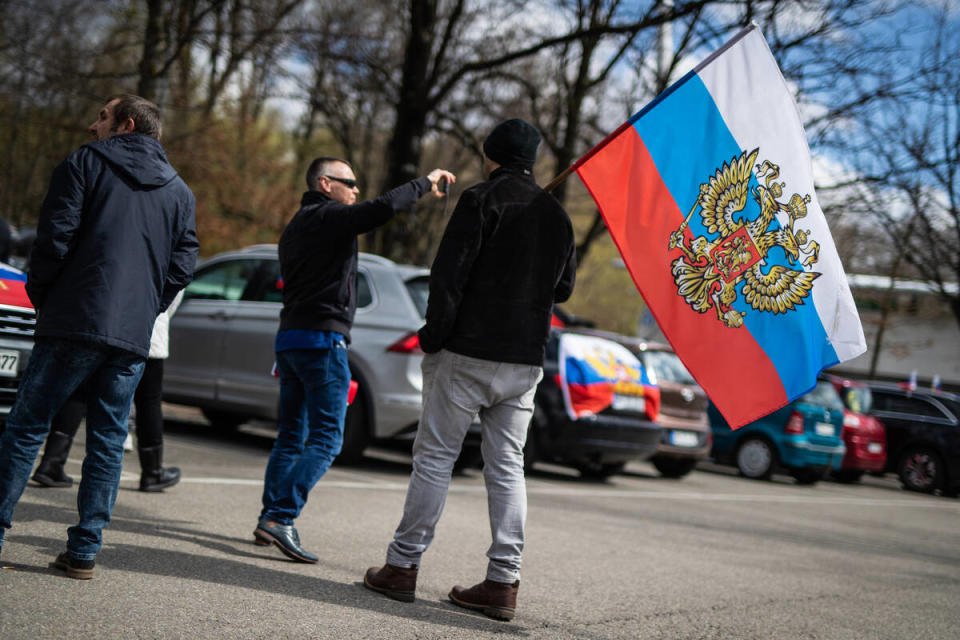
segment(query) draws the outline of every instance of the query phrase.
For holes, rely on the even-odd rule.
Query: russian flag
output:
[[[573,165],[597,204],[632,277],[669,342],[731,426],[742,426],[779,408],[813,388],[820,370],[857,356],[867,350],[862,329],[841,262],[814,191],[810,153],[795,102],[759,29],[753,24],[732,39]]]
[[[557,384],[561,387],[568,416],[573,420],[597,414],[612,406],[617,410],[624,404],[632,410],[644,413],[653,421],[657,420],[660,404],[660,396],[654,373],[646,369],[635,355],[618,343],[596,336],[564,332],[559,335],[558,356],[559,372]]]
[[[5,305],[32,309],[33,307],[25,290],[25,286],[27,278],[25,273],[8,265],[0,264],[0,305]]]

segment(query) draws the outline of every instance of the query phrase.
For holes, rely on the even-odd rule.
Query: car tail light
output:
[[[411,332],[387,348],[388,352],[411,354],[422,354],[423,352],[420,347],[418,334],[415,332]]]
[[[845,409],[844,414],[843,426],[852,429],[857,429],[861,426],[861,422],[859,416]]]
[[[790,434],[804,434],[804,424],[805,422],[803,414],[798,411],[794,411],[790,416],[783,433]]]
[[[655,422],[658,420],[659,416],[661,401],[660,391],[659,387],[648,385],[644,385],[644,395],[646,402],[645,412],[648,418],[651,422]]]

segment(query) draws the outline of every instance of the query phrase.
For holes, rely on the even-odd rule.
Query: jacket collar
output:
[[[332,201],[330,197],[319,191],[312,190],[304,192],[301,201],[301,206],[313,205],[322,203]]]
[[[489,179],[491,180],[498,177],[508,175],[513,175],[532,182],[535,181],[532,170],[532,167],[521,165],[509,165],[507,166],[500,166],[491,173]]]

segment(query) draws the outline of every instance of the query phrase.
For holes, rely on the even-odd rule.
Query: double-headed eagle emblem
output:
[[[795,230],[796,220],[806,217],[810,196],[795,194],[785,203],[780,201],[785,183],[779,181],[779,167],[766,160],[755,166],[759,149],[754,149],[724,163],[706,183],[701,184],[699,196],[683,223],[670,235],[669,249],[679,249],[684,254],[672,262],[671,269],[679,294],[698,313],[708,313],[712,308],[726,327],[741,327],[746,313],[732,308],[740,292],[753,310],[778,314],[794,310],[811,292],[814,280],[822,274],[804,269],[817,263],[820,245],[809,237],[809,230]],[[684,232],[697,208],[708,235],[690,239]],[[752,221],[744,210],[751,195],[760,208],[760,214]],[[750,182],[754,166],[759,184],[750,191]],[[779,252],[770,253],[775,248],[781,248],[786,260],[777,260]]]

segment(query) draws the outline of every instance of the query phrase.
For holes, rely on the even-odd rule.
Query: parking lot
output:
[[[136,455],[128,452],[119,499],[92,582],[69,581],[46,566],[64,546],[65,528],[74,522],[76,490],[29,487],[19,505],[0,560],[0,638],[792,638],[954,638],[960,625],[960,552],[956,543],[960,520],[959,500],[903,492],[894,478],[867,477],[861,485],[798,486],[786,475],[764,482],[741,479],[733,469],[706,464],[680,481],[661,478],[648,463],[629,463],[626,472],[605,482],[585,482],[569,469],[542,465],[529,476],[528,538],[517,615],[513,623],[499,623],[452,606],[445,599],[452,584],[472,584],[482,578],[489,535],[482,475],[473,469],[455,478],[435,542],[423,562],[415,604],[401,604],[365,590],[359,582],[366,567],[380,564],[402,506],[410,459],[401,451],[374,450],[360,466],[335,466],[317,486],[297,525],[305,547],[319,554],[319,565],[293,564],[274,549],[253,546],[251,534],[258,514],[262,475],[271,442],[268,432],[249,427],[230,438],[215,433],[189,412],[168,423],[167,462],[182,467],[184,481],[164,494],[138,493]],[[77,446],[66,468],[78,477],[81,447]]]

